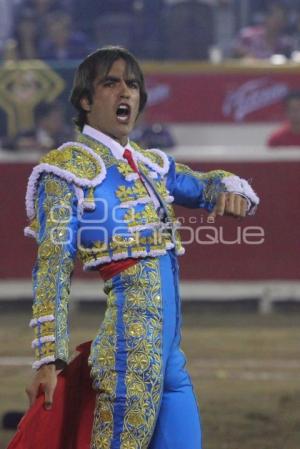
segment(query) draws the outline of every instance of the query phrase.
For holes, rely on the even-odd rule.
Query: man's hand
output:
[[[55,364],[52,363],[47,365],[42,365],[35,374],[34,378],[30,386],[26,388],[26,392],[28,396],[30,404],[30,408],[33,405],[37,397],[40,384],[45,394],[44,407],[48,410],[52,409],[53,397],[57,382],[57,373]]]
[[[213,210],[209,216],[211,217],[215,217],[218,215],[222,216],[224,215],[228,215],[236,217],[245,217],[247,212],[248,204],[246,199],[242,196],[238,194],[234,193],[223,192],[218,195],[216,204]]]

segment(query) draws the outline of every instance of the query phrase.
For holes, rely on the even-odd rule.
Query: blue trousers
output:
[[[186,360],[180,346],[181,335],[180,330],[181,321],[180,300],[178,292],[178,268],[176,256],[170,250],[167,255],[155,258],[142,259],[134,266],[129,268],[105,283],[105,291],[107,295],[107,309],[98,334],[93,343],[89,362],[91,366],[91,374],[97,394],[91,449],[201,449],[201,433],[199,412],[190,377],[185,368]]]

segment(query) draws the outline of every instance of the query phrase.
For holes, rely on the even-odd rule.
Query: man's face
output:
[[[81,105],[87,112],[87,123],[96,129],[108,135],[123,145],[126,145],[129,133],[132,131],[139,112],[140,96],[140,91],[139,84],[133,73],[128,72],[126,63],[122,58],[114,62],[107,75],[99,74],[93,82],[94,92],[91,105],[85,97],[81,101]]]

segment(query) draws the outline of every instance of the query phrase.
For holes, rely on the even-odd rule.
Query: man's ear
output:
[[[91,105],[87,97],[82,97],[80,101],[80,104],[82,108],[85,112],[90,112],[91,108]]]

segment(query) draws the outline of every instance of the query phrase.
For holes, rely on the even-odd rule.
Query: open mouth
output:
[[[122,122],[126,122],[129,120],[130,116],[130,106],[124,103],[123,103],[119,105],[116,112],[117,118],[118,120]]]

